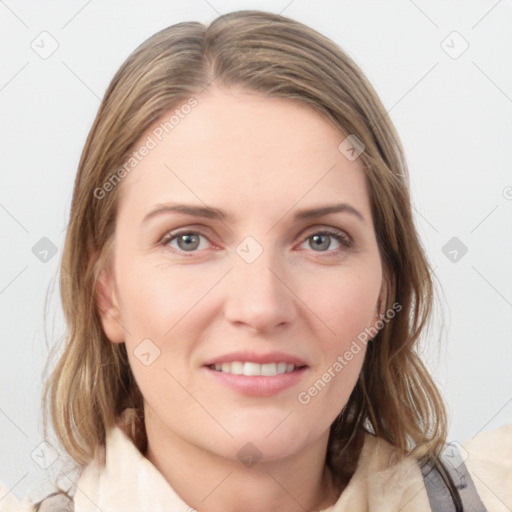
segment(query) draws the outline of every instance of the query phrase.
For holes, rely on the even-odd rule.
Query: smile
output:
[[[291,373],[300,368],[300,367],[290,363],[282,362],[267,363],[261,364],[254,362],[233,361],[209,365],[208,367],[219,372],[237,375],[254,376],[274,376],[287,373]]]

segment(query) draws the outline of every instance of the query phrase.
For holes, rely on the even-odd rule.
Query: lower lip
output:
[[[275,395],[282,391],[295,385],[301,380],[308,368],[303,367],[290,373],[279,374],[274,376],[249,376],[226,373],[212,369],[208,367],[203,367],[214,380],[242,394],[250,396],[260,396],[262,397]]]

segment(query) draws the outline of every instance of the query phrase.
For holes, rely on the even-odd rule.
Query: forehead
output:
[[[197,96],[195,106],[179,116],[174,116],[172,124],[165,125],[176,109],[166,114],[145,133],[134,146],[135,150],[145,144],[153,147],[131,173],[123,180],[120,209],[127,207],[149,210],[156,203],[171,200],[183,200],[206,203],[226,209],[243,210],[245,214],[277,210],[291,207],[300,201],[302,207],[311,202],[349,200],[369,216],[370,211],[363,168],[360,160],[350,161],[337,149],[346,136],[311,107],[301,102],[278,98],[269,98],[252,92],[216,88],[206,94]]]

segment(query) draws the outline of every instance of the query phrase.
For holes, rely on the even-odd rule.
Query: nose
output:
[[[296,306],[292,283],[287,282],[287,271],[270,255],[270,251],[264,251],[257,260],[251,263],[245,261],[237,255],[233,269],[230,273],[230,278],[227,284],[227,298],[225,302],[225,315],[228,321],[238,326],[244,326],[258,332],[270,332],[291,325],[297,316]]]

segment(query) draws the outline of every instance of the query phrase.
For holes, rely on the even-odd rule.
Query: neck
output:
[[[232,459],[218,455],[188,442],[167,429],[164,425],[146,421],[148,444],[145,456],[163,475],[178,495],[190,506],[199,511],[218,512],[233,512],[241,510],[248,512],[264,510],[270,512],[291,512],[318,511],[333,505],[337,500],[341,491],[331,472],[325,464],[328,434],[317,440],[293,455],[280,460],[267,460],[263,458],[251,467],[247,467],[237,459]]]

